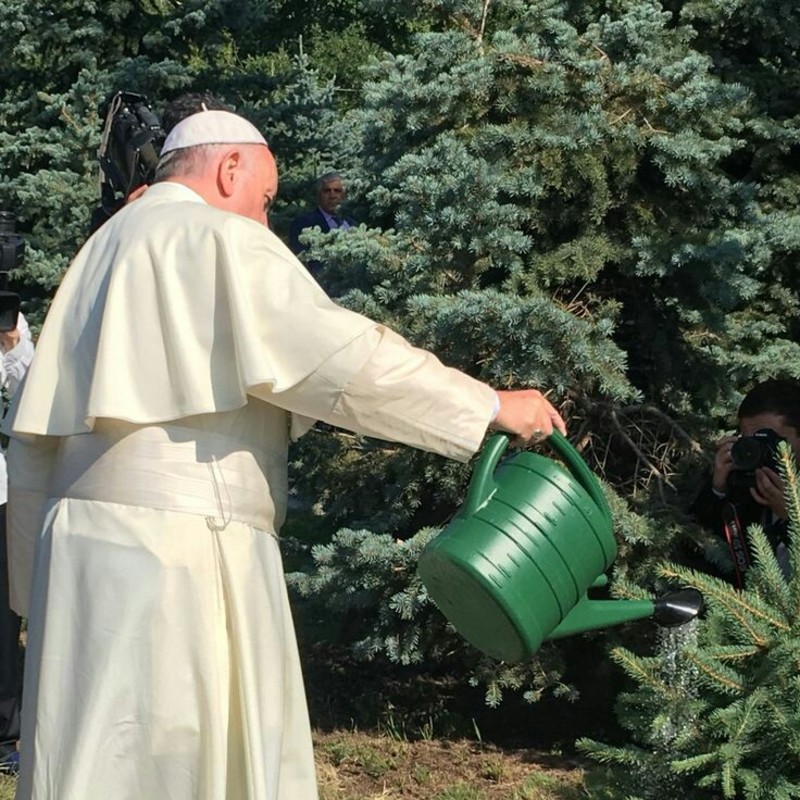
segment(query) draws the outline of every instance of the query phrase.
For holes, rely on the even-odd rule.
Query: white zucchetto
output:
[[[174,127],[166,138],[160,153],[161,157],[172,151],[200,145],[219,144],[258,144],[267,146],[266,140],[254,125],[237,114],[222,110],[203,110],[185,118]]]

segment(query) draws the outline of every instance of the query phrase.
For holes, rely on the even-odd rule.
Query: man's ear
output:
[[[242,152],[238,149],[231,149],[224,154],[219,162],[217,173],[217,178],[218,190],[223,197],[230,197],[233,193],[242,159]]]

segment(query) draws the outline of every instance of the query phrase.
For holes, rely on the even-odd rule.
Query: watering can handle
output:
[[[493,474],[510,441],[509,434],[499,433],[490,437],[484,448],[471,479],[463,509],[465,516],[472,516],[490,496],[494,487]],[[596,504],[606,519],[611,523],[611,514],[604,494],[598,482],[584,460],[564,435],[554,429],[547,441],[564,461],[572,474]]]
[[[572,474],[595,502],[601,512],[611,525],[612,521],[611,512],[604,493],[599,483],[580,454],[570,443],[566,437],[557,430],[553,430],[548,442],[567,464]]]

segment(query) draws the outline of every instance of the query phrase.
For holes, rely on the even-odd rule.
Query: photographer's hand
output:
[[[715,491],[721,495],[725,494],[727,490],[727,483],[728,477],[733,467],[733,461],[731,452],[734,442],[739,438],[735,435],[729,435],[720,440],[714,462],[713,479],[713,487]]]
[[[776,516],[783,520],[787,520],[787,511],[781,476],[768,467],[762,467],[755,471],[756,486],[750,489],[752,497],[760,504],[769,507]]]
[[[126,204],[135,200],[142,196],[146,191],[148,187],[148,184],[144,184],[132,190],[126,197],[125,200],[125,204]]]

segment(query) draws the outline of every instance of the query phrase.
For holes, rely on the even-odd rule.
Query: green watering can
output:
[[[502,661],[515,662],[529,658],[546,640],[650,617],[663,625],[679,625],[695,617],[702,610],[702,597],[696,589],[682,589],[655,600],[590,600],[587,595],[589,588],[606,585],[605,573],[613,563],[617,551],[610,512],[603,492],[585,462],[564,436],[555,430],[547,441],[567,466],[532,452],[519,451],[497,466],[510,441],[505,433],[490,437],[476,466],[463,507],[447,527],[428,546],[419,559],[419,574],[431,598],[460,634],[481,651]]]

